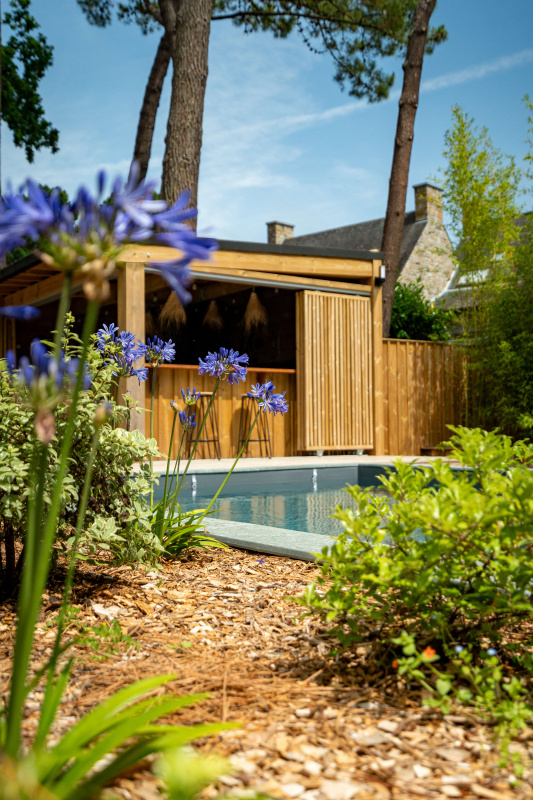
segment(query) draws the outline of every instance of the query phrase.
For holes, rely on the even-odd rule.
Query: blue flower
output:
[[[192,393],[188,385],[187,388],[186,393],[182,387],[181,392],[184,402],[187,406],[191,406],[195,405],[200,395],[196,391],[196,387],[193,387]]]
[[[97,349],[101,352],[106,364],[114,367],[112,374],[120,378],[138,377],[139,383],[148,379],[148,368],[133,366],[145,355],[146,346],[136,339],[135,335],[127,331],[121,331],[117,336],[118,327],[112,323],[108,326],[104,325],[96,332]]]
[[[13,319],[22,320],[28,320],[40,316],[40,310],[32,306],[5,306],[0,308],[0,314]]]
[[[98,330],[96,334],[97,340],[97,346],[99,350],[104,351],[107,343],[114,343],[116,340],[116,333],[119,329],[119,327],[113,323],[108,326],[104,324],[101,329]]]
[[[147,339],[144,351],[144,355],[148,363],[152,365],[156,365],[165,362],[170,362],[174,360],[175,354],[175,349],[172,340],[165,342],[156,336],[155,335],[153,341]]]
[[[6,355],[7,368],[12,379],[21,387],[25,387],[31,394],[35,405],[40,406],[53,405],[59,400],[59,395],[63,390],[72,388],[77,378],[79,367],[79,359],[65,359],[63,352],[58,359],[54,359],[39,339],[33,339],[30,350],[30,358],[25,356],[21,357],[17,368],[15,354],[10,350]],[[91,386],[91,376],[85,363],[82,386],[86,390]]]
[[[207,374],[220,378],[226,377],[230,385],[237,384],[240,380],[244,381],[246,376],[247,370],[242,364],[248,364],[249,358],[247,354],[240,355],[238,351],[230,350],[221,347],[219,353],[213,353],[209,352],[205,360],[199,359],[199,367],[198,371],[200,375]]]
[[[258,400],[259,407],[263,413],[270,412],[276,415],[277,413],[284,414],[288,411],[289,406],[285,398],[285,392],[276,394],[274,384],[270,381],[260,385],[259,383],[251,387],[251,389],[247,394],[248,396]]]
[[[125,244],[150,240],[170,247],[180,252],[179,258],[161,262],[150,262],[156,267],[183,303],[188,302],[189,266],[192,259],[208,259],[217,246],[215,240],[199,237],[186,222],[197,215],[196,209],[189,206],[190,195],[184,192],[170,208],[164,201],[153,199],[155,181],[139,181],[139,167],[133,163],[127,182],[117,179],[112,186],[110,203],[101,203],[106,180],[103,171],[98,173],[96,196],[83,186],[78,191],[73,204],[62,204],[56,188],[49,194],[30,179],[15,194],[10,187],[0,200],[0,257],[29,240],[38,240],[43,261],[66,272],[77,273],[83,269],[84,291],[89,300],[101,300],[109,295],[109,280]]]
[[[464,651],[464,646],[460,645],[456,645],[455,648],[455,652],[459,654]]]
[[[497,654],[497,650],[494,648],[489,648],[487,651],[487,655],[490,656],[496,656]]]
[[[186,411],[179,411],[178,413],[181,425],[184,431],[189,431],[194,428],[196,424],[195,419],[195,414],[193,414],[189,417]]]

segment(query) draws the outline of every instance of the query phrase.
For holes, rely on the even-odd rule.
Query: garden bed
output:
[[[387,798],[524,798],[532,796],[533,774],[527,769],[520,785],[510,787],[508,771],[498,768],[498,748],[492,742],[492,730],[470,715],[442,717],[420,705],[420,695],[399,688],[396,675],[373,674],[370,666],[347,657],[327,658],[331,644],[316,619],[300,619],[300,608],[286,598],[299,594],[318,571],[313,564],[229,549],[196,552],[184,562],[167,562],[160,572],[123,568],[81,566],[71,600],[74,609],[70,630],[82,630],[82,642],[73,651],[76,662],[57,725],[58,734],[112,692],[136,679],[159,673],[177,673],[171,689],[179,694],[209,692],[209,698],[180,712],[180,723],[223,721],[242,722],[242,726],[201,742],[198,747],[230,756],[236,772],[222,779],[221,790],[247,798],[259,790],[276,797],[309,800],[383,800]],[[148,767],[121,779],[110,792],[114,797],[148,800],[161,798]],[[43,659],[53,641],[60,589],[50,585],[39,622],[35,651],[36,659]],[[5,602],[0,608],[0,689],[5,696],[13,642],[14,604]],[[533,758],[533,731],[526,730],[515,746],[526,762]],[[28,734],[37,727],[38,694],[28,701],[25,729]],[[209,788],[205,797],[214,797],[216,790]]]

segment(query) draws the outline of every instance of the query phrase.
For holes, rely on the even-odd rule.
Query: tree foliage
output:
[[[3,24],[9,27],[10,35],[5,45],[1,46],[2,72],[1,101],[2,118],[12,132],[15,145],[24,148],[27,160],[32,164],[35,152],[43,148],[48,148],[54,153],[58,151],[59,133],[46,118],[41,97],[39,93],[39,85],[47,70],[53,64],[53,49],[39,30],[39,25],[30,12],[31,0],[11,0],[10,9],[3,17]]]
[[[452,125],[445,138],[445,154],[448,163],[444,175],[444,194],[445,208],[450,216],[452,234],[458,242],[455,253],[462,285],[464,342],[468,366],[468,405],[469,421],[487,428],[497,427],[514,435],[522,435],[533,424],[533,214],[520,214],[520,180],[531,181],[531,175],[517,165],[514,159],[501,153],[494,145],[486,128],[477,128],[473,120],[460,108],[454,108]],[[530,135],[533,130],[533,118],[529,117]],[[527,153],[526,164],[531,161],[531,153]],[[530,115],[532,105],[526,100]]]
[[[372,102],[386,99],[394,82],[394,71],[384,69],[383,59],[406,50],[418,0],[212,0],[211,21],[230,20],[246,32],[269,31],[277,38],[285,38],[296,32],[313,52],[330,54],[335,65],[335,80],[353,96],[365,97]],[[77,0],[90,23],[102,27],[111,23],[114,13],[122,22],[138,24],[145,34],[160,26],[175,43],[187,15],[185,10],[188,0]],[[167,129],[166,151],[163,169],[163,191],[174,196],[183,188],[191,188],[195,198],[201,137],[192,135],[187,140],[184,132],[191,124],[187,117],[181,126],[177,123]],[[160,68],[154,71],[153,85],[148,84],[143,107],[150,102],[153,110],[148,114],[141,112],[141,125],[146,127],[137,134],[136,153],[143,161],[140,168],[143,172],[146,166],[164,74]],[[172,155],[189,148],[191,152],[184,154],[183,160],[191,165],[188,186],[174,184],[183,174],[176,170],[177,177],[169,181],[167,177],[173,168]],[[155,59],[168,65],[172,57],[175,70],[184,71],[183,62],[179,62],[180,47],[171,47],[171,53],[162,55],[163,39]],[[445,37],[445,30],[441,27],[427,30],[426,50],[431,51],[436,43]],[[179,88],[187,78],[184,73],[175,83]]]
[[[378,59],[394,55],[406,44],[416,0],[306,0],[213,0],[212,21],[230,20],[246,32],[269,31],[277,38],[285,38],[295,31],[313,52],[327,52],[332,56],[336,68],[335,79],[353,95],[375,101],[387,98],[394,81],[394,72],[385,70]],[[159,3],[146,0],[76,0],[91,24],[104,28],[112,22],[114,11],[119,20],[138,25],[145,34],[164,24]],[[427,51],[430,52],[443,35],[443,26],[429,30]],[[179,6],[179,0],[173,4]]]

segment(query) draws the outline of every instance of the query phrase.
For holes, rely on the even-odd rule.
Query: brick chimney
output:
[[[283,244],[288,239],[293,238],[294,232],[294,225],[292,225],[276,221],[267,222],[267,242],[270,244]]]
[[[415,198],[415,221],[429,220],[435,222],[443,223],[442,192],[442,188],[432,183],[426,182],[414,186]]]

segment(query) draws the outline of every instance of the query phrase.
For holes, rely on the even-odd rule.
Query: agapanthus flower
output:
[[[192,406],[195,405],[200,395],[196,391],[196,387],[193,386],[192,393],[188,385],[186,391],[182,388],[181,391],[184,403],[188,406]]]
[[[154,335],[153,342],[148,338],[146,342],[144,354],[147,362],[153,366],[161,363],[173,361],[175,356],[175,348],[172,340],[165,342]]]
[[[229,384],[237,384],[240,380],[244,381],[248,369],[242,365],[248,363],[249,359],[247,354],[240,355],[239,352],[232,349],[220,348],[219,353],[211,353],[210,351],[204,360],[199,359],[199,375],[208,374],[222,379],[226,377]]]
[[[101,352],[106,364],[113,366],[113,375],[122,378],[138,377],[139,383],[148,379],[148,368],[135,366],[140,359],[144,357],[146,348],[133,334],[127,331],[120,331],[117,336],[118,327],[112,323],[108,326],[104,325],[96,332],[96,341],[97,349]]]
[[[21,320],[28,320],[40,316],[40,313],[39,309],[32,306],[20,305],[22,306],[8,306],[0,307],[0,314],[12,319]]]
[[[259,384],[253,385],[247,395],[252,398],[257,399],[260,409],[263,413],[270,412],[275,415],[278,413],[283,414],[287,412],[289,407],[285,397],[285,392],[281,393],[275,393],[275,385],[270,381],[263,384]]]
[[[6,364],[13,386],[23,396],[23,401],[35,411],[34,423],[37,436],[45,444],[49,444],[55,433],[55,422],[52,411],[74,387],[80,368],[79,359],[65,359],[63,351],[56,360],[38,339],[33,339],[30,350],[30,357],[21,357],[17,366],[15,354],[11,350],[6,353]],[[91,377],[86,365],[82,365],[83,373],[82,387],[86,390],[91,386]]]
[[[186,411],[179,411],[178,414],[181,425],[184,431],[189,431],[193,429],[196,425],[195,418],[195,414],[193,414],[189,417]]]
[[[180,258],[162,262],[153,262],[183,303],[188,301],[189,265],[192,259],[208,259],[217,245],[213,239],[198,237],[187,223],[196,213],[196,209],[188,207],[189,194],[183,193],[170,208],[164,201],[154,199],[155,181],[139,181],[139,165],[133,163],[126,185],[118,178],[112,185],[110,201],[102,204],[106,180],[105,173],[99,172],[97,179],[97,191],[94,196],[85,186],[79,189],[72,204],[62,204],[58,189],[48,193],[33,181],[29,180],[16,193],[9,187],[0,201],[0,258],[16,247],[36,240],[43,261],[57,269],[83,276],[84,291],[88,299],[101,301],[109,295],[109,279],[126,244],[148,240],[180,250]]]

